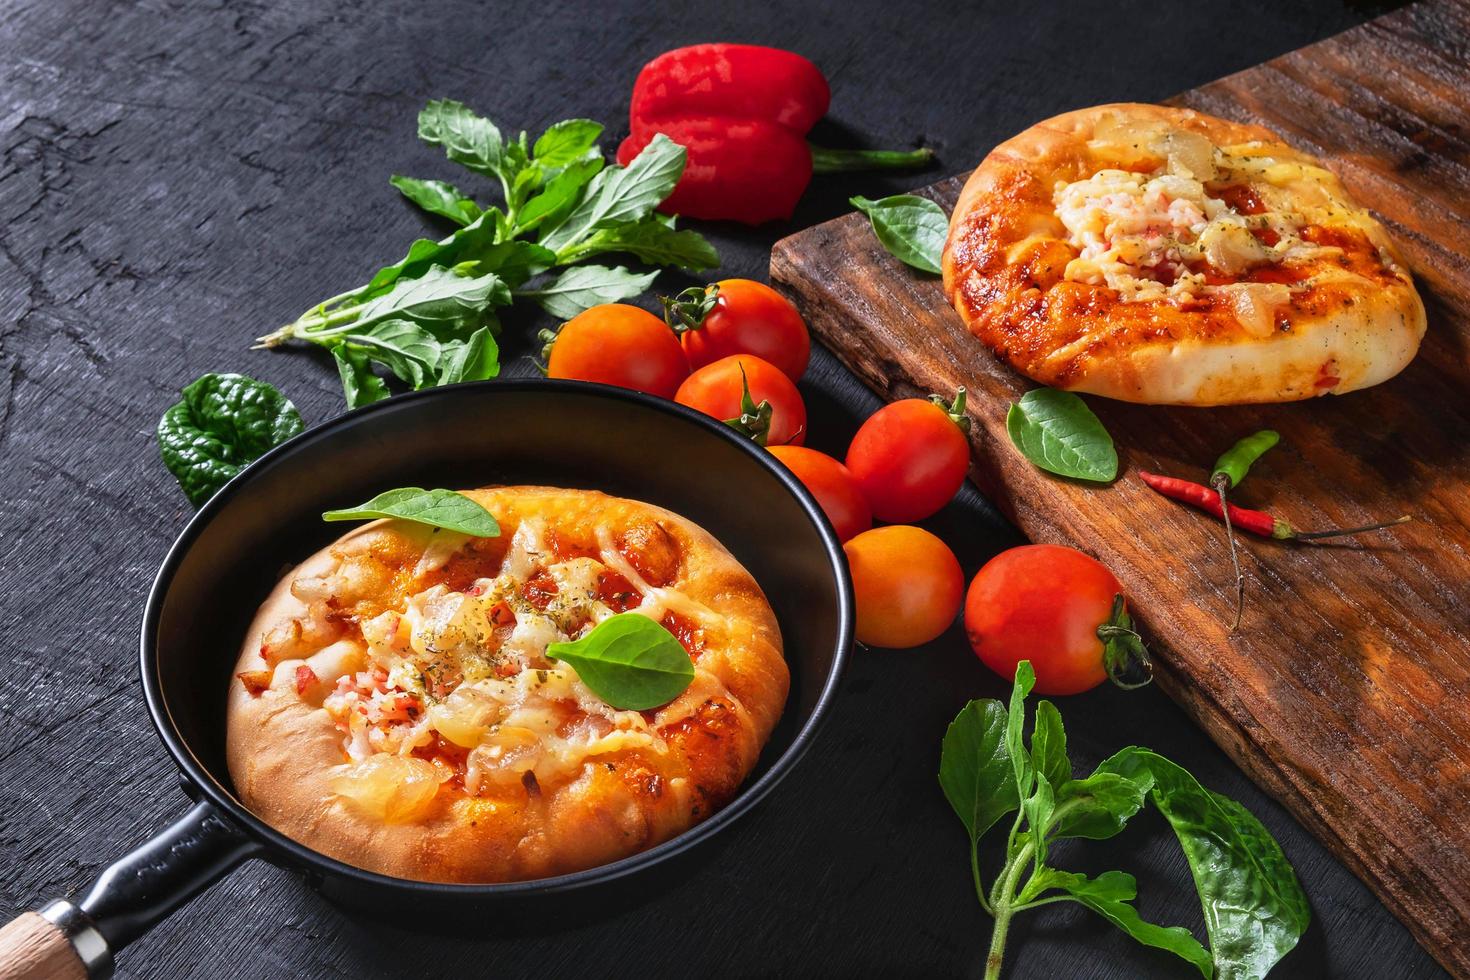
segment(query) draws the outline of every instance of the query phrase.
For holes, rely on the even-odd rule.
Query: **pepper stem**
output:
[[[1298,531],[1285,524],[1287,533],[1283,536],[1288,539],[1311,543],[1319,540],[1349,535],[1384,529],[1404,524],[1412,520],[1411,515],[1403,515],[1397,519],[1348,528],[1309,532]],[[1283,535],[1273,533],[1273,537],[1282,537]]]
[[[1125,689],[1135,689],[1151,683],[1153,673],[1151,660],[1139,634],[1134,630],[1132,621],[1126,610],[1126,602],[1120,593],[1114,599],[1109,619],[1097,629],[1097,635],[1104,645],[1103,660],[1106,672],[1114,684]],[[1141,680],[1133,679],[1140,676]]]
[[[1239,628],[1242,622],[1245,580],[1238,558],[1237,547],[1227,497],[1227,492],[1231,484],[1230,475],[1217,471],[1212,480],[1212,485],[1219,495],[1222,515],[1226,532],[1231,562],[1236,578],[1236,602],[1234,619],[1229,632],[1233,635]]]
[[[928,166],[934,159],[933,149],[923,147],[909,151],[849,149],[831,149],[808,144],[812,153],[813,173],[833,173],[881,170],[895,170],[918,169]]]

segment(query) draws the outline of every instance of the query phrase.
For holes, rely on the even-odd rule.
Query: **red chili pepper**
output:
[[[298,695],[304,696],[308,690],[319,683],[318,677],[310,666],[303,664],[296,669],[295,682]]]
[[[1298,531],[1287,522],[1262,511],[1252,510],[1228,504],[1229,517],[1234,526],[1261,536],[1282,540],[1292,540],[1310,543],[1322,539],[1382,529],[1407,522],[1412,519],[1407,514],[1394,520],[1350,528],[1308,532]],[[1224,521],[1225,511],[1218,493],[1209,487],[1186,480],[1140,471],[1139,476],[1150,487],[1164,496],[1187,503]]]
[[[644,66],[635,83],[630,108],[630,136],[619,146],[618,161],[626,165],[659,132],[687,148],[686,168],[672,195],[660,205],[660,211],[703,219],[732,220],[752,225],[790,217],[813,172],[922,166],[932,159],[932,151],[837,151],[812,148],[804,136],[827,111],[831,93],[826,79],[812,62],[792,52],[761,46],[715,43],[696,45],[666,52]]]

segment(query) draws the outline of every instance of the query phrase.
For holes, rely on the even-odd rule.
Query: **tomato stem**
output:
[[[967,396],[967,389],[963,386],[959,386],[953,401],[946,401],[941,395],[931,395],[929,400],[941,409],[964,432],[968,433],[971,423],[970,419],[966,412]]]
[[[682,291],[674,297],[660,296],[659,298],[664,310],[664,320],[677,335],[701,328],[705,319],[714,308],[718,299],[719,285],[715,284],[691,287]]]
[[[729,426],[762,446],[767,446],[773,414],[773,408],[769,400],[762,400],[758,405],[753,399],[743,364],[738,364],[742,380],[741,414],[737,418],[724,420]]]
[[[1152,681],[1153,672],[1151,660],[1140,635],[1134,630],[1132,621],[1126,610],[1126,602],[1120,593],[1114,597],[1109,619],[1097,628],[1097,635],[1104,645],[1103,660],[1109,679],[1121,689],[1134,689],[1145,686]],[[1140,676],[1141,680],[1133,679]]]

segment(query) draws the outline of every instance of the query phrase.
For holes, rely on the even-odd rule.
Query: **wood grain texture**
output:
[[[1073,544],[1097,556],[1118,574],[1155,642],[1160,684],[1242,765],[1366,880],[1448,970],[1470,977],[1470,680],[1470,260],[1470,68],[1464,44],[1470,33],[1470,4],[1430,0],[1188,93],[1175,101],[1230,119],[1263,123],[1299,146],[1322,155],[1357,197],[1380,215],[1403,244],[1431,315],[1421,354],[1398,379],[1366,392],[1292,405],[1221,409],[1164,409],[1089,399],[1120,445],[1124,476],[1107,490],[1050,478],[1024,461],[1005,437],[1004,409],[1030,385],[970,339],[933,278],[913,274],[881,250],[861,216],[847,216],[777,243],[771,278],[791,294],[823,341],[885,398],[970,386],[976,483],[1034,540]],[[1356,524],[1409,512],[1416,521],[1397,532],[1315,549],[1251,540],[1246,549],[1249,595],[1244,627],[1231,638],[1232,581],[1219,526],[1146,490],[1134,475],[1140,467],[1204,480],[1207,465],[1237,438],[1265,426],[1281,431],[1284,443],[1254,470],[1238,500],[1276,512],[1303,529]],[[965,178],[956,176],[921,191],[950,208]]]
[[[671,45],[725,38],[795,48],[823,67],[833,86],[833,109],[819,136],[826,145],[899,146],[922,141],[957,167],[1032,120],[1081,103],[1164,96],[1360,23],[1371,0],[1225,0],[1205,6],[1117,0],[1115,18],[1079,18],[1071,0],[973,6],[964,17],[949,0],[824,0],[705,5],[658,0],[485,4],[475,0],[163,0],[109,5],[81,0],[11,0],[0,12],[0,559],[0,920],[85,888],[101,869],[189,806],[144,709],[135,657],[143,599],[162,556],[192,512],[156,455],[152,429],[183,385],[209,370],[244,371],[280,386],[314,425],[344,410],[334,367],[321,353],[247,351],[250,340],[399,255],[413,238],[444,234],[400,201],[389,173],[448,179],[481,196],[496,192],[415,140],[415,114],[428,98],[457,97],[515,130],[580,115],[610,124],[604,146],[615,146],[637,67]],[[989,924],[974,899],[962,830],[934,781],[941,733],[967,699],[1007,695],[955,628],[923,649],[853,656],[827,724],[794,775],[712,847],[689,880],[591,921],[548,921],[542,930],[439,937],[411,919],[377,923],[342,913],[283,868],[250,861],[120,954],[118,980],[500,976],[980,976]],[[1284,845],[1314,905],[1313,927],[1277,971],[1292,980],[1427,980],[1443,973],[1369,890],[1256,785],[1159,690],[1099,690],[1063,701],[1072,759],[1084,771],[1129,742],[1164,748],[1211,788],[1243,801]],[[1186,975],[1176,957],[1142,947],[1093,914],[1061,902],[1018,918],[1012,928],[1007,979],[1163,980]],[[1203,931],[1199,907],[1172,833],[1153,815],[1108,843],[1059,846],[1057,861],[1089,875],[1118,867],[1138,876],[1143,915]],[[814,179],[792,223],[764,228],[703,225],[724,259],[719,275],[762,278],[777,237],[849,211],[849,195],[883,196],[920,181],[910,174]],[[814,446],[837,454],[879,400],[818,345],[802,387]],[[927,526],[953,547],[967,573],[1019,537],[972,486]],[[506,317],[507,374],[533,373],[534,309]],[[1133,44],[1156,55],[1119,58]]]
[[[25,912],[0,929],[0,980],[86,980],[86,970],[69,940],[57,927],[35,912]]]

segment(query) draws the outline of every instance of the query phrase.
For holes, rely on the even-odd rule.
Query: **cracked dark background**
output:
[[[228,3],[17,0],[0,11],[0,590],[0,911],[5,917],[83,888],[107,863],[183,812],[186,800],[144,711],[134,654],[144,595],[159,561],[191,511],[156,455],[153,426],[181,386],[207,370],[243,371],[280,385],[312,424],[343,410],[336,373],[318,352],[249,352],[249,341],[397,256],[424,226],[386,183],[390,172],[457,178],[438,151],[415,143],[415,112],[429,97],[459,97],[508,128],[532,130],[574,114],[606,121],[614,145],[637,66],[669,46],[718,39],[780,44],[810,55],[833,80],[833,114],[817,135],[832,143],[935,146],[942,164],[923,177],[829,179],[816,185],[789,226],[707,229],[725,257],[721,274],[764,277],[770,243],[785,232],[840,214],[850,193],[877,195],[970,167],[997,141],[1055,110],[1116,99],[1156,100],[1351,26],[1381,11],[1379,5],[1238,0],[1216,4],[988,4],[849,2],[729,5],[351,2]],[[707,851],[688,880],[636,907],[524,938],[437,938],[340,914],[287,871],[252,862],[173,916],[121,956],[121,978],[460,975],[979,975],[990,926],[970,892],[962,836],[933,779],[942,727],[966,698],[1003,692],[970,656],[957,629],[924,650],[856,655],[828,728],[794,777]],[[1132,741],[1160,748],[1258,814],[1283,843],[1314,904],[1314,926],[1277,972],[1281,977],[1426,977],[1443,975],[1378,901],[1156,690],[1124,694],[1100,691],[1062,703],[1079,768]],[[1189,969],[1067,906],[1019,918],[1009,959],[1011,977],[1186,977]],[[1118,866],[1139,874],[1144,914],[1201,929],[1200,914],[1174,841],[1158,820],[1141,820],[1113,845],[1069,845],[1062,863],[1088,872]],[[806,381],[815,446],[838,451],[876,400],[820,351]],[[954,544],[968,573],[1016,537],[970,487],[933,525]],[[538,320],[524,309],[509,317],[512,350],[527,351]]]

